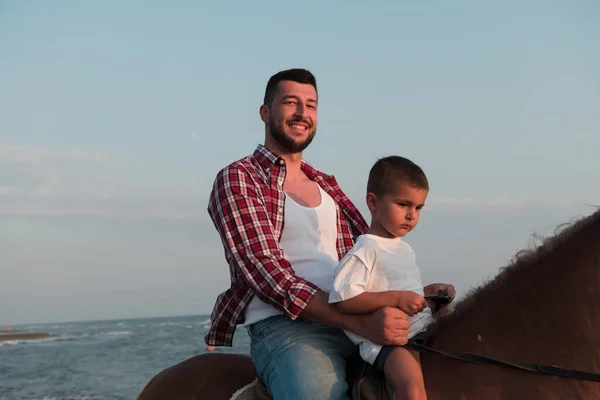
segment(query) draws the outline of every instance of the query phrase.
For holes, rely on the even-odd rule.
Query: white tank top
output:
[[[318,185],[321,198],[321,203],[315,207],[306,207],[299,204],[289,196],[285,198],[284,221],[280,244],[286,258],[291,264],[295,271],[296,275],[313,283],[326,292],[330,292],[333,286],[333,273],[339,261],[337,251],[337,218],[335,201]],[[282,315],[274,307],[263,302],[255,295],[246,308],[244,326],[248,326],[259,321],[275,315]]]

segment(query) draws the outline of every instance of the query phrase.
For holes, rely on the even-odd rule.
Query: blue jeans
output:
[[[275,400],[308,399],[336,399],[350,399],[347,394],[348,386],[346,379],[346,360],[358,349],[341,329],[330,327],[300,318],[294,321],[284,316],[275,316],[251,325],[248,330],[251,341],[251,355],[258,373]]]

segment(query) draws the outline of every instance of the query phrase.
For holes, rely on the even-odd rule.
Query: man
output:
[[[334,177],[320,172],[302,159],[302,152],[312,141],[316,133],[318,100],[316,80],[308,70],[292,69],[277,73],[268,81],[260,116],[265,125],[265,143],[257,147],[252,155],[232,163],[218,173],[210,197],[208,211],[222,240],[231,276],[231,287],[218,297],[211,319],[212,325],[205,339],[208,345],[231,346],[236,325],[245,324],[251,339],[251,355],[258,372],[275,399],[344,399],[348,389],[345,374],[345,361],[357,348],[342,331],[346,329],[381,345],[406,345],[409,325],[406,314],[396,308],[383,308],[366,315],[342,315],[334,305],[329,305],[327,292],[332,288],[334,267],[352,247],[356,238],[368,230],[367,224],[354,205],[339,187]],[[454,287],[436,284],[426,288],[426,293],[448,288],[453,296]]]

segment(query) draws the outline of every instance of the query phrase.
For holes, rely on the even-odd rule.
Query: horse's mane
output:
[[[499,289],[514,281],[521,272],[538,264],[541,260],[585,229],[600,222],[600,207],[596,212],[586,217],[562,224],[555,228],[554,236],[545,238],[540,235],[533,234],[534,242],[529,248],[518,251],[507,266],[500,268],[500,272],[491,280],[465,294],[464,298],[457,302],[454,313],[444,317],[429,326],[426,335],[429,340],[434,339],[436,331],[451,324],[462,315],[474,308],[477,304],[481,304],[492,298]]]

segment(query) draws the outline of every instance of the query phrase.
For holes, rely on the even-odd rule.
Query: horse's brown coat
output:
[[[592,215],[579,221],[543,243],[538,249],[519,253],[513,264],[504,269],[495,279],[466,297],[457,307],[455,313],[430,328],[427,334],[432,346],[441,350],[472,352],[512,362],[558,365],[562,367],[600,373],[600,351],[599,347],[600,329],[600,210]],[[596,399],[600,399],[600,384],[535,374],[489,365],[476,365],[424,353],[422,361],[429,399]]]
[[[256,371],[249,356],[238,354],[229,354],[207,353],[190,358],[164,370],[151,379],[138,397],[138,400],[198,400],[202,399],[229,400],[235,391],[252,382],[256,377]]]
[[[518,254],[514,263],[506,268],[492,281],[469,295],[459,303],[454,314],[443,319],[428,329],[427,336],[430,345],[441,350],[471,352],[501,359],[506,361],[558,365],[562,367],[600,373],[600,279],[600,210],[577,222],[535,250]],[[498,399],[600,399],[600,383],[588,382],[535,374],[491,365],[477,365],[429,354],[422,354],[422,362],[429,400]],[[233,392],[254,379],[255,371],[250,359],[245,355],[212,354],[199,355],[163,371],[153,378],[140,395],[138,400],[172,399],[176,400],[199,399],[229,400]]]

